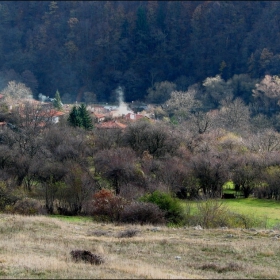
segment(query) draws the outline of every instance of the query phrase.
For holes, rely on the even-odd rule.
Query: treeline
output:
[[[41,93],[52,98],[58,88],[64,102],[82,101],[86,102],[101,101],[115,101],[115,90],[119,85],[124,88],[126,101],[145,100],[148,90],[152,90],[157,82],[169,81],[175,84],[178,90],[186,90],[191,85],[202,81],[209,77],[214,77],[218,74],[226,81],[235,75],[246,74],[252,79],[262,79],[267,74],[272,76],[280,73],[279,17],[280,5],[279,1],[1,1],[0,6],[0,66],[2,88],[11,80],[23,83],[30,87],[35,98]],[[237,90],[235,96],[241,95]]]

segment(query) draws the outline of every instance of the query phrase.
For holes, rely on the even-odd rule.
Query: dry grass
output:
[[[184,228],[176,229],[164,227],[156,228],[152,226],[116,226],[112,224],[104,224],[87,221],[71,222],[42,216],[32,217],[0,214],[0,278],[8,279],[37,278],[53,278],[71,278],[129,279],[133,278],[182,279],[208,278],[213,279],[228,279],[279,278],[280,272],[280,233],[276,230],[247,230],[235,229],[196,230],[193,228]],[[71,250],[86,250],[103,257],[106,262],[97,266],[86,263],[73,261],[70,254]],[[137,231],[137,235],[119,238],[120,233],[132,231]]]

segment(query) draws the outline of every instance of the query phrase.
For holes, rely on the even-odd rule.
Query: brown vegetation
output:
[[[276,230],[232,229],[223,228],[217,229],[201,229],[192,227],[180,228],[155,227],[150,225],[140,226],[118,225],[97,223],[87,220],[74,221],[38,216],[4,215],[0,214],[0,264],[1,278],[18,279],[30,278],[91,279],[127,279],[147,278],[166,279],[260,279],[278,279],[280,271],[279,253],[280,249],[279,238],[280,232]],[[104,263],[94,267],[89,263],[83,261],[75,263],[69,253],[76,250],[88,251],[103,258]],[[135,236],[119,237],[125,233],[137,231]],[[97,235],[98,231],[108,234]]]

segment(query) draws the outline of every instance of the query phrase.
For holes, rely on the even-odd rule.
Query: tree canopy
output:
[[[235,75],[249,75],[251,79],[263,79],[265,75],[280,75],[279,25],[280,3],[272,1],[128,1],[0,1],[0,7],[0,87],[4,88],[8,82],[13,80],[19,83],[23,83],[32,91],[35,98],[41,93],[53,98],[59,86],[61,99],[83,102],[94,100],[108,102],[115,98],[113,91],[119,86],[123,86],[125,93],[125,101],[145,100],[146,96],[155,102],[164,102],[169,94],[157,86],[166,81],[175,85],[178,91],[185,91],[191,85],[219,75],[225,82]],[[217,105],[218,96],[212,95],[212,102]],[[14,12],[20,10],[20,15]]]
[[[91,129],[93,128],[93,124],[92,119],[84,104],[79,105],[81,106],[73,106],[73,107],[70,113],[69,112],[68,123],[72,126],[77,127],[81,127],[87,130]]]

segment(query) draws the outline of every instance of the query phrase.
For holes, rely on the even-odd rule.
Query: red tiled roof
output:
[[[110,121],[106,122],[103,122],[99,124],[96,125],[96,127],[101,128],[122,128],[122,129],[126,128],[126,125],[118,122],[116,121]]]
[[[61,116],[65,114],[64,112],[59,111],[51,110],[51,116]]]
[[[98,118],[104,118],[106,116],[103,114],[94,113],[94,116]]]
[[[39,115],[43,116],[56,117],[64,115],[66,113],[52,109],[51,110],[47,110],[42,112],[41,111]]]
[[[145,117],[144,115],[132,113],[128,113],[125,117],[130,120],[137,120],[141,119]]]

